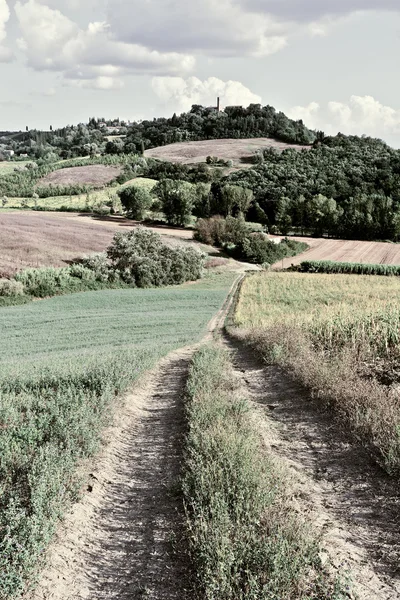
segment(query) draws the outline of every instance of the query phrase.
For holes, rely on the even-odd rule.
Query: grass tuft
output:
[[[332,579],[320,564],[318,543],[313,538],[309,527],[291,510],[281,473],[261,445],[261,441],[249,418],[250,405],[238,395],[228,352],[216,345],[210,345],[199,350],[194,357],[187,386],[188,403],[187,408],[188,430],[182,483],[186,514],[186,520],[190,551],[195,567],[199,597],[209,600],[312,600],[338,600],[346,597],[339,582]]]

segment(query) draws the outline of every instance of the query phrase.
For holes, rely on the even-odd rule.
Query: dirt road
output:
[[[133,389],[118,410],[114,425],[107,430],[102,453],[81,468],[86,481],[86,492],[60,527],[58,536],[49,553],[49,562],[36,591],[28,600],[70,600],[143,599],[188,600],[194,596],[190,586],[190,573],[182,537],[182,514],[179,496],[175,495],[180,468],[184,422],[183,395],[189,363],[195,348],[184,348],[168,356]],[[288,475],[293,489],[293,509],[313,521],[322,543],[321,561],[329,555],[336,568],[351,571],[360,600],[398,600],[400,596],[399,490],[396,481],[390,479],[374,464],[365,450],[353,442],[325,412],[298,386],[277,368],[263,365],[249,348],[231,338],[225,338],[225,342],[234,355],[236,374],[240,377],[243,393],[252,401],[254,425],[259,430],[268,451],[274,455]],[[233,298],[232,293],[223,307],[209,325],[208,340],[221,329]]]
[[[143,598],[177,600],[188,598],[187,562],[179,542],[179,532],[181,528],[181,514],[177,497],[175,493],[179,474],[181,441],[184,426],[183,419],[182,392],[192,351],[184,348],[164,359],[125,399],[114,425],[106,433],[106,446],[90,467],[86,464],[87,491],[59,529],[59,535],[49,554],[49,564],[42,576],[38,589],[31,597],[36,600],[120,599],[138,600]]]

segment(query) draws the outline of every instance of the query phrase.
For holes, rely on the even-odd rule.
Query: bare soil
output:
[[[341,240],[320,238],[294,237],[290,239],[306,242],[310,248],[305,252],[294,257],[288,258],[283,261],[280,261],[274,265],[277,268],[287,268],[292,265],[298,265],[304,260],[330,260],[340,262],[352,262],[368,264],[377,264],[400,265],[400,244],[381,242],[358,241],[352,240]]]
[[[122,168],[118,166],[96,165],[88,165],[90,166],[72,167],[57,170],[50,173],[37,182],[37,187],[42,187],[52,185],[54,186],[63,185],[85,184],[100,188],[116,179],[122,173]]]
[[[335,570],[350,571],[357,599],[362,600],[398,600],[400,596],[400,511],[399,483],[385,474],[374,462],[366,450],[355,442],[334,420],[308,393],[277,367],[265,365],[252,350],[236,339],[225,337],[225,343],[234,352],[236,372],[241,379],[244,393],[250,397],[255,408],[254,424],[259,428],[269,452],[275,455],[291,479],[293,488],[293,507],[300,514],[311,520],[321,537],[322,550],[321,559],[330,556]]]
[[[207,156],[215,156],[221,159],[228,160],[232,160],[234,167],[247,168],[254,166],[253,157],[257,150],[272,148],[280,152],[288,148],[293,148],[300,151],[304,148],[308,149],[310,146],[304,146],[289,144],[275,140],[271,138],[252,138],[248,139],[222,139],[176,143],[145,151],[145,156],[173,162],[188,164],[205,163]]]

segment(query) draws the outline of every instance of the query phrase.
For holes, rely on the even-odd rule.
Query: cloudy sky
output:
[[[45,128],[84,121],[93,116],[139,119],[165,115],[188,109],[194,103],[212,105],[219,94],[224,105],[257,102],[272,105],[294,118],[302,118],[310,127],[322,129],[329,133],[364,133],[382,138],[400,148],[400,79],[397,74],[400,51],[400,0],[197,0],[193,2],[186,0],[0,0],[0,129]]]

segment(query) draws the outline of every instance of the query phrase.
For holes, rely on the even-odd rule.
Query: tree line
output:
[[[178,142],[193,141],[211,139],[271,137],[285,142],[308,145],[313,143],[317,137],[316,133],[308,129],[301,120],[297,121],[291,120],[283,112],[278,112],[271,106],[262,107],[258,104],[252,104],[246,108],[239,106],[226,107],[224,111],[219,112],[213,108],[209,108],[194,104],[189,112],[178,115],[174,114],[171,118],[160,118],[133,123],[129,129],[125,142],[125,152],[133,152]]]
[[[224,182],[249,188],[254,193],[253,220],[263,220],[270,230],[285,234],[293,232],[319,236],[324,235],[350,239],[386,239],[397,240],[400,236],[400,151],[391,148],[381,140],[365,137],[338,135],[334,137],[327,137],[314,143],[311,149],[298,152],[289,149],[280,154],[272,150],[267,150],[257,156],[258,164],[251,169],[239,171],[228,176]]]

